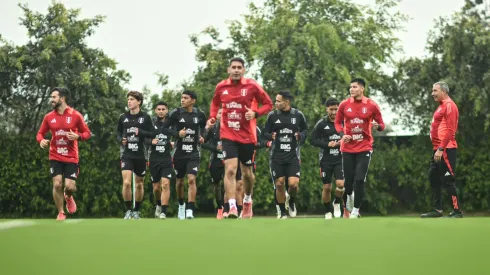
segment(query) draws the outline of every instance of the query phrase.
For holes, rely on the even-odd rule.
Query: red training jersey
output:
[[[381,131],[385,129],[385,127],[379,107],[373,100],[363,96],[362,100],[356,100],[351,97],[341,102],[339,106],[334,124],[338,133],[342,132],[346,135],[352,136],[352,140],[349,142],[341,142],[341,152],[352,153],[358,153],[368,151],[372,151],[373,136],[372,135],[372,124],[373,120],[378,123]]]
[[[239,82],[235,83],[230,79],[223,80],[216,86],[215,93],[212,100],[210,108],[210,114],[209,118],[215,118],[220,107],[222,108],[222,113],[220,127],[220,135],[221,139],[226,139],[244,144],[257,144],[256,129],[256,119],[248,121],[244,116],[247,111],[246,107],[256,111],[260,116],[269,113],[272,109],[272,102],[269,96],[259,84],[254,80],[246,78],[241,78]],[[259,102],[262,106],[258,108]]]
[[[79,135],[81,140],[86,140],[91,137],[91,133],[82,116],[78,111],[68,106],[61,115],[57,110],[50,111],[44,118],[36,137],[37,141],[40,142],[44,139],[47,132],[51,130],[52,137],[50,142],[49,159],[69,163],[79,163],[78,144],[78,140],[70,140],[66,137],[70,130]]]
[[[430,137],[433,145],[433,149],[436,150],[440,147],[444,148],[457,148],[457,143],[455,137],[458,125],[459,111],[456,105],[452,99],[450,98],[441,101],[439,106],[435,112],[432,120],[430,133]]]

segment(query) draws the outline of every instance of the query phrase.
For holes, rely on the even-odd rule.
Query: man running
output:
[[[326,213],[325,215],[325,219],[332,219],[333,216],[338,219],[341,215],[342,198],[344,191],[344,177],[342,169],[342,162],[340,150],[340,136],[335,129],[334,123],[339,103],[335,98],[329,98],[325,103],[327,115],[317,122],[311,134],[311,145],[321,148],[319,155],[320,169],[320,173],[323,183],[322,200],[324,204]],[[336,186],[334,204],[332,209],[331,196],[332,182],[331,182],[333,174],[335,177]]]
[[[66,206],[68,213],[72,214],[76,212],[77,208],[73,195],[76,191],[76,182],[79,172],[79,164],[78,141],[88,140],[91,136],[91,133],[81,114],[71,107],[67,106],[67,100],[69,92],[66,88],[55,87],[51,93],[51,104],[53,111],[49,112],[44,118],[36,137],[37,141],[43,149],[49,145],[50,172],[53,183],[53,196],[58,213],[57,220],[66,220],[66,215],[63,209],[63,197],[66,202]],[[51,133],[51,140],[44,138],[49,130]],[[65,184],[64,193],[62,191],[62,185],[63,176]]]
[[[143,103],[143,94],[137,91],[131,91],[127,93],[128,111],[122,114],[119,119],[117,129],[117,137],[118,141],[121,145],[121,171],[123,179],[123,183],[122,194],[125,204],[126,211],[124,219],[140,219],[140,208],[144,195],[144,179],[146,172],[146,156],[147,150],[144,138],[138,134],[138,128],[147,131],[151,131],[153,127],[151,117],[146,113],[140,110]],[[131,187],[133,171],[135,175],[136,188],[135,193],[135,205],[133,210],[132,206],[132,191]]]
[[[372,146],[373,142],[372,129],[383,131],[385,127],[379,107],[373,100],[364,96],[365,82],[362,78],[354,78],[350,84],[350,91],[351,97],[340,103],[335,121],[335,125],[336,131],[341,135],[341,146],[343,170],[345,179],[345,191],[347,195],[346,207],[350,214],[349,219],[356,219],[360,217],[359,210],[364,197],[365,187],[364,187],[373,150]],[[353,193],[355,187],[355,199]]]
[[[272,102],[270,98],[260,85],[256,81],[243,77],[245,70],[245,61],[240,58],[233,58],[230,62],[228,70],[229,78],[220,82],[216,87],[210,108],[210,120],[211,124],[215,124],[218,109],[223,106],[220,134],[222,140],[225,168],[225,176],[224,180],[226,196],[230,205],[229,218],[238,218],[238,213],[236,201],[236,175],[239,160],[244,182],[244,201],[243,218],[252,218],[253,214],[251,197],[255,178],[252,171],[252,167],[254,162],[254,147],[257,142],[256,131],[256,118],[269,112],[272,108]],[[262,104],[261,108],[257,108],[258,103]]]
[[[280,219],[287,219],[285,204],[286,204],[286,179],[288,184],[289,204],[289,215],[296,218],[297,212],[295,201],[299,189],[300,169],[300,144],[306,140],[308,127],[305,117],[301,111],[291,107],[291,101],[294,99],[290,92],[284,91],[280,91],[276,97],[276,110],[269,113],[264,129],[264,137],[268,140],[273,140],[270,152],[270,167],[272,176],[275,182],[275,189],[277,201],[279,205],[281,213]]]

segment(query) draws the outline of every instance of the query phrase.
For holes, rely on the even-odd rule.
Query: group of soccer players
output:
[[[122,195],[126,210],[124,219],[140,219],[140,209],[144,194],[144,180],[148,163],[156,206],[155,217],[166,220],[170,194],[170,180],[175,176],[179,219],[193,219],[197,192],[196,181],[201,159],[201,147],[210,150],[209,168],[217,206],[217,218],[253,218],[253,188],[255,181],[255,156],[258,149],[266,147],[269,152],[269,164],[279,220],[298,215],[295,203],[298,195],[301,170],[300,149],[308,137],[308,124],[302,112],[291,106],[294,97],[288,91],[279,91],[275,98],[275,111],[269,96],[256,81],[243,77],[245,73],[245,61],[240,58],[232,58],[228,68],[229,78],[220,82],[216,87],[211,104],[209,118],[195,106],[198,96],[195,92],[187,90],[181,94],[181,106],[170,111],[166,102],[159,102],[154,106],[155,118],[142,111],[143,95],[135,90],[127,94],[128,111],[120,116],[117,127],[117,139],[121,147],[120,154],[123,184]],[[331,97],[325,103],[327,115],[317,122],[311,134],[311,144],[320,148],[319,158],[320,174],[323,185],[322,200],[325,206],[325,219],[340,218],[344,209],[344,218],[356,219],[360,217],[360,207],[364,198],[366,177],[373,151],[373,130],[383,131],[385,127],[379,107],[373,100],[364,96],[365,80],[356,77],[350,84],[350,97],[341,102]],[[91,134],[81,114],[66,104],[68,92],[65,88],[53,88],[51,96],[51,103],[54,110],[46,115],[36,138],[43,149],[50,144],[50,171],[53,178],[53,195],[58,212],[57,220],[66,219],[63,204],[64,197],[68,214],[77,211],[73,195],[76,190],[75,181],[78,175],[78,141],[90,138]],[[456,141],[454,135],[457,129],[458,112],[455,103],[448,97],[449,89],[445,83],[439,82],[433,85],[432,95],[441,105],[434,115],[431,136],[434,146],[430,175],[433,192],[434,209],[421,217],[442,217],[441,187],[446,186],[450,192],[454,210],[449,217],[462,217],[455,186]],[[258,117],[268,115],[262,132],[256,122]],[[134,172],[136,186],[133,207],[131,183]],[[185,202],[184,182],[186,177],[188,187],[187,202]],[[331,199],[333,175],[335,179],[335,197]],[[44,137],[49,130],[52,135],[51,142]],[[64,195],[61,187],[63,176],[65,180]],[[221,180],[224,184],[224,194],[221,188]]]

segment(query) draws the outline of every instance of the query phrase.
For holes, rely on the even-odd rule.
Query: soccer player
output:
[[[66,202],[66,206],[68,213],[72,214],[76,212],[77,208],[73,195],[76,191],[76,182],[79,172],[79,165],[78,142],[91,138],[91,133],[82,116],[79,112],[67,105],[67,100],[69,93],[66,88],[54,87],[51,93],[51,105],[54,110],[45,115],[39,130],[36,136],[37,141],[43,149],[49,145],[50,172],[53,183],[53,196],[58,213],[57,220],[66,220],[66,215],[63,209],[63,197]],[[49,130],[51,133],[51,140],[44,138]],[[62,191],[62,185],[63,176],[65,184],[64,193]]]
[[[255,179],[252,171],[252,167],[254,162],[254,147],[257,142],[256,131],[256,118],[269,112],[272,108],[272,102],[270,98],[260,85],[256,81],[243,77],[245,70],[245,63],[243,59],[239,58],[233,58],[230,62],[228,70],[229,78],[220,82],[216,87],[210,108],[210,120],[211,124],[215,123],[218,110],[223,105],[220,133],[223,149],[225,169],[224,185],[230,207],[228,217],[233,218],[238,218],[238,212],[236,202],[236,176],[238,164],[240,165],[244,181],[244,193],[243,218],[250,218],[253,216],[251,196]],[[258,109],[259,103],[263,105]]]
[[[173,158],[173,162],[176,173],[176,189],[179,202],[178,217],[180,220],[194,218],[195,201],[197,192],[196,179],[200,165],[201,145],[204,141],[206,118],[205,114],[199,109],[194,106],[197,99],[197,93],[186,89],[181,96],[181,107],[171,111],[168,118],[164,123],[165,128],[172,127],[178,131],[178,138],[175,144],[175,152]],[[187,206],[184,202],[184,178],[187,174],[188,184],[188,199]]]
[[[364,198],[365,187],[364,186],[373,150],[372,146],[373,142],[372,129],[383,131],[385,127],[379,107],[373,100],[364,96],[365,85],[365,81],[360,78],[351,79],[350,86],[350,91],[351,97],[341,102],[339,106],[335,120],[335,127],[341,138],[342,165],[345,179],[345,191],[347,195],[346,207],[350,214],[349,219],[356,219],[360,217],[359,211],[361,203]],[[355,196],[352,194],[355,187]]]
[[[128,111],[123,113],[119,119],[117,129],[117,139],[121,146],[121,170],[123,181],[122,195],[125,203],[126,211],[124,219],[140,219],[140,208],[144,195],[144,179],[146,172],[146,154],[147,150],[143,136],[139,135],[138,130],[151,131],[153,128],[151,117],[145,112],[141,111],[141,106],[143,103],[143,94],[137,91],[131,91],[127,93]],[[134,171],[136,184],[135,197],[135,206],[132,210],[132,197],[131,182]]]
[[[430,135],[433,146],[433,152],[430,163],[429,174],[430,184],[431,182],[433,210],[420,216],[423,218],[435,218],[443,216],[442,205],[442,186],[445,187],[451,199],[453,210],[448,217],[451,218],[463,218],[463,213],[460,208],[455,181],[456,157],[457,144],[455,136],[458,126],[459,113],[458,108],[454,102],[449,96],[449,88],[447,83],[443,82],[438,82],[433,85],[432,92],[432,96],[439,105],[434,114],[432,119]]]
[[[289,197],[289,215],[296,218],[297,210],[295,204],[295,200],[299,189],[300,169],[300,143],[304,143],[306,139],[308,126],[305,118],[302,112],[290,106],[293,97],[289,91],[280,91],[276,97],[275,105],[277,110],[270,112],[267,118],[264,129],[264,137],[268,140],[273,140],[270,152],[270,169],[275,182],[275,190],[281,213],[280,219],[287,219],[285,204],[286,204],[286,190],[285,185],[287,179]]]
[[[335,129],[334,123],[339,103],[335,98],[329,98],[325,103],[327,115],[317,122],[311,134],[311,144],[321,148],[319,153],[320,173],[323,183],[322,200],[326,209],[325,219],[332,219],[333,216],[338,219],[341,215],[342,198],[344,191],[344,177],[342,169],[342,160],[340,150],[340,136]],[[331,196],[332,182],[331,182],[333,174],[335,176],[336,184],[335,197],[332,210]]]
[[[151,180],[153,184],[153,193],[156,201],[155,214],[155,218],[166,219],[166,217],[170,194],[170,182],[173,172],[173,168],[171,152],[171,134],[169,134],[169,131],[165,132],[163,128],[168,111],[168,104],[162,101],[156,104],[154,110],[157,117],[153,120],[154,130],[149,132],[139,129],[141,136],[152,138],[151,144],[150,163],[150,170]]]
[[[217,207],[217,219],[223,219],[223,209],[224,205],[221,184],[224,174],[223,153],[222,146],[222,142],[220,138],[220,123],[222,110],[220,109],[217,115],[217,122],[213,125],[208,121],[206,125],[206,130],[205,143],[202,144],[202,148],[209,150],[211,152],[209,162],[209,171],[211,176],[211,180],[213,184],[213,188]]]

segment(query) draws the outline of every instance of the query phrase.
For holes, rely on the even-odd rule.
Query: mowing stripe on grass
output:
[[[22,227],[33,226],[35,223],[31,221],[24,221],[20,220],[18,221],[13,221],[1,222],[0,225],[0,231],[14,228]]]

